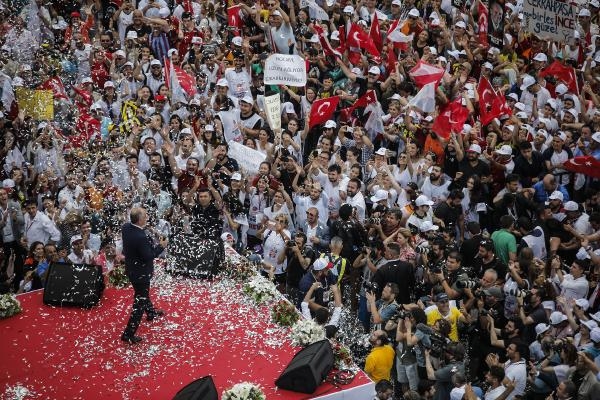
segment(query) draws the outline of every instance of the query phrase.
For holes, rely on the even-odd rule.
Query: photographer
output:
[[[369,246],[365,246],[352,265],[353,269],[362,269],[362,282],[359,293],[358,317],[366,331],[370,331],[370,316],[367,307],[367,303],[366,292],[368,287],[370,287],[372,277],[379,268],[387,262],[383,255],[385,251],[385,245],[380,241],[376,241]]]
[[[420,308],[414,308],[405,314],[403,318],[398,319],[396,334],[396,368],[398,381],[402,386],[402,392],[409,390],[417,390],[419,379],[418,366],[425,370],[425,359],[423,351],[424,345],[430,346],[430,339],[428,333],[431,328],[428,328],[426,332],[420,329],[419,326],[425,325],[427,320],[425,312]]]
[[[287,261],[286,293],[293,304],[297,304],[301,301],[299,284],[302,277],[308,269],[315,256],[312,248],[306,245],[306,235],[302,232],[297,232],[292,238],[291,240],[286,243],[285,254]]]
[[[394,316],[399,309],[399,305],[396,301],[396,297],[399,293],[399,289],[398,285],[392,282],[388,282],[383,288],[380,299],[376,301],[376,294],[372,291],[366,291],[367,304],[367,308],[371,315],[372,326],[374,330],[385,329],[387,323],[393,315]]]
[[[449,343],[446,348],[443,354],[443,367],[434,370],[431,357],[431,350],[425,350],[425,359],[427,375],[427,379],[435,380],[435,389],[434,400],[446,400],[450,398],[450,392],[453,388],[452,377],[455,373],[459,372],[464,375],[465,371],[465,367],[464,363],[465,349],[463,343]]]
[[[477,255],[471,263],[473,274],[478,277],[482,277],[485,271],[489,269],[495,270],[498,278],[502,281],[504,281],[505,276],[508,271],[506,265],[504,265],[496,255],[493,241],[490,239],[482,239],[479,244],[479,250]]]
[[[541,323],[548,323],[548,318],[542,302],[546,295],[545,289],[541,287],[535,287],[525,296],[518,296],[517,299],[519,317],[525,326],[525,330],[523,338],[527,344],[534,341],[536,337],[535,326]],[[524,306],[525,300],[527,300],[527,306]]]
[[[313,295],[317,290],[322,288],[321,282],[314,282],[309,289],[304,298],[301,304],[301,308],[302,314],[305,319],[311,319],[313,314],[315,322],[321,326],[325,327],[326,325],[338,327],[342,309],[342,301],[340,292],[336,285],[331,286],[331,290],[334,300],[334,308],[332,313],[329,312],[329,308],[320,305],[315,302]]]
[[[429,294],[432,288],[437,282],[437,281],[431,271],[442,271],[445,267],[446,261],[445,244],[442,238],[437,238],[423,244],[424,243],[418,245],[415,250],[421,256],[419,266],[416,271],[417,281],[422,284],[421,290],[417,293],[417,297],[425,296]]]
[[[464,290],[471,282],[467,273],[464,269],[461,268],[462,262],[462,257],[458,252],[454,251],[449,253],[446,259],[445,268],[447,272],[447,279],[442,270],[430,270],[430,274],[434,275],[437,280],[444,290],[450,299],[459,299],[463,297]]]

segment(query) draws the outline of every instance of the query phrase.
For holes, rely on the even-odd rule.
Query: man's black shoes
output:
[[[136,336],[128,336],[122,335],[121,338],[121,340],[129,344],[135,344],[140,342],[143,340],[142,337]]]

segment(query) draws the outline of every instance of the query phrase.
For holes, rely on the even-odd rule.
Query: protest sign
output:
[[[505,9],[504,11],[505,4],[504,0],[489,0],[488,4],[487,25],[487,29],[488,35],[487,39],[490,45],[494,47],[501,48],[503,47],[504,39],[504,29]]]
[[[265,96],[264,99],[265,111],[269,125],[274,132],[281,132],[281,109],[280,94],[275,94],[270,96]]]
[[[265,161],[266,156],[258,151],[236,142],[230,141],[228,143],[229,147],[228,156],[234,159],[238,162],[240,169],[245,170],[247,174],[253,175],[258,173],[261,162]]]
[[[306,62],[302,57],[295,55],[273,54],[267,58],[265,63],[264,78],[264,85],[283,85],[301,87],[306,85]]]
[[[577,16],[575,6],[568,3],[556,0],[525,0],[523,7],[524,21],[526,30],[542,39],[548,39],[560,41],[565,41],[574,34],[572,33],[576,28]]]
[[[21,87],[17,87],[15,91],[16,99],[19,109],[24,111],[29,116],[36,120],[54,120],[54,113],[53,92],[50,90],[32,90]]]

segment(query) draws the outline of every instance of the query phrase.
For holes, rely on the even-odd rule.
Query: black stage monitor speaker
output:
[[[75,306],[87,308],[98,305],[104,289],[104,284],[101,266],[84,264],[52,263],[49,268],[46,278],[43,300],[45,304],[57,306]]]
[[[173,237],[168,248],[169,252],[169,256],[167,260],[167,271],[172,274],[187,276],[200,279],[211,279],[221,270],[223,262],[225,258],[224,252],[223,241],[219,240],[206,239],[197,235],[181,233]]]
[[[328,340],[322,340],[306,347],[297,353],[276,381],[276,386],[282,389],[298,392],[312,394],[328,375],[334,364],[334,357],[331,345]]]
[[[212,377],[210,375],[196,380],[187,385],[178,392],[172,400],[218,400],[218,395],[217,390],[213,381]]]

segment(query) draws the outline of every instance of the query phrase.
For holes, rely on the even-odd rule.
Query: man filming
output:
[[[371,314],[371,321],[374,330],[383,329],[392,316],[394,316],[399,308],[398,304],[395,300],[400,290],[397,284],[389,281],[384,287],[380,299],[376,301],[376,295],[374,291],[367,291],[366,295],[367,301],[367,307]]]

